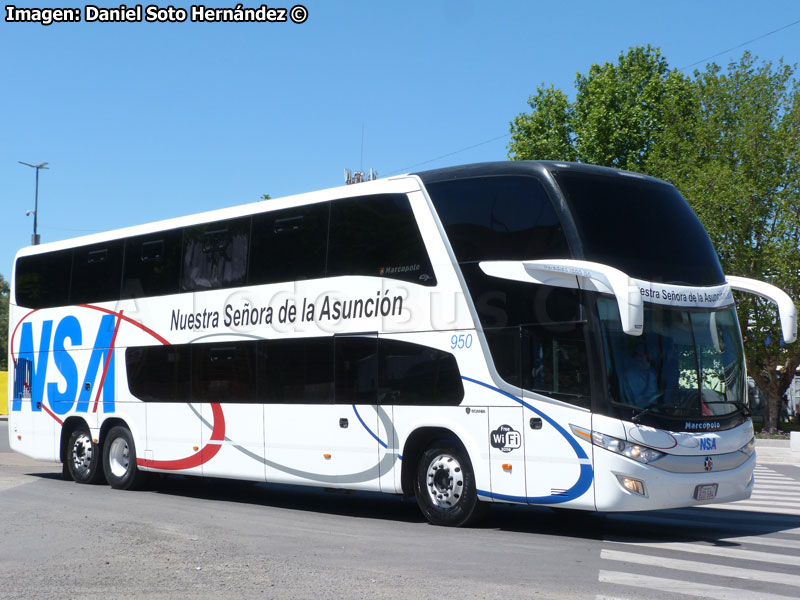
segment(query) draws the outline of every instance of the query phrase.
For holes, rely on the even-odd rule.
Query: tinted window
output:
[[[70,304],[79,304],[115,300],[119,298],[120,286],[122,271],[122,258],[124,242],[120,240],[96,245],[79,247],[73,250],[73,256],[72,277],[70,289]]]
[[[539,392],[586,407],[590,407],[590,385],[584,328],[583,324],[568,324],[558,327],[537,326],[521,327],[521,364],[526,366],[522,373],[522,388]]]
[[[563,323],[535,326],[489,328],[484,331],[498,374],[510,384],[586,408],[591,406],[589,369],[585,338],[585,325],[581,323]]]
[[[258,341],[258,393],[260,401],[267,403],[292,403],[317,404],[334,403],[334,342],[333,337]]]
[[[398,194],[345,199],[331,203],[331,219],[327,273],[329,277],[348,275],[359,275],[397,279],[424,285],[435,285],[436,281],[427,253],[407,196]]]
[[[253,223],[250,262],[249,282],[254,285],[320,278],[324,277],[327,245],[329,210],[329,202],[307,206],[271,212],[253,216]]]
[[[378,350],[378,336],[366,336],[364,337],[335,337],[335,354],[336,404],[377,404]]]
[[[516,387],[522,387],[521,342],[520,338],[521,334],[520,327],[485,327],[484,332],[494,363],[495,368],[498,374],[503,380]]]
[[[128,384],[131,394],[143,401],[158,402],[191,402],[191,345],[174,345],[172,346],[158,346],[130,347],[126,349],[125,353]]]
[[[15,298],[18,305],[28,308],[44,308],[64,305],[68,303],[71,267],[72,267],[72,250],[61,251],[19,258],[16,265],[15,278]]]
[[[126,241],[124,275],[122,289],[122,298],[133,298],[171,294],[177,293],[180,273],[182,230],[172,230],[131,238]]]
[[[184,229],[181,286],[181,291],[204,290],[238,286],[244,284],[246,280],[250,217],[190,227]]]
[[[390,405],[441,405],[454,406],[460,404],[464,394],[462,382],[455,357],[449,353],[425,346],[393,340],[381,339],[379,346],[379,403]]]
[[[252,342],[234,342],[192,345],[192,401],[201,402],[256,402],[256,347]]]
[[[490,276],[484,273],[477,263],[464,263],[461,267],[481,323],[483,327],[503,327],[512,325],[577,321],[582,319],[581,294],[579,290],[568,289],[516,281]]]
[[[570,258],[570,254],[560,222],[541,183],[532,177],[516,176],[498,176],[447,181],[426,185],[427,189],[447,234],[458,262],[489,260],[517,260],[551,258]]]
[[[129,347],[125,353],[129,391],[140,400],[152,402],[242,402],[322,404],[332,403],[351,404],[458,405],[463,398],[464,392],[456,360],[452,354],[421,345],[364,335],[276,340],[243,340],[232,342],[162,346]]]
[[[447,181],[426,185],[459,262],[498,373],[508,383],[583,406],[590,406],[588,370],[583,320],[582,295],[580,291],[507,280],[486,275],[477,263],[484,260],[532,260],[552,258],[572,258],[559,218],[541,183],[530,176],[498,176]]]
[[[717,285],[726,282],[716,254],[701,223],[677,190],[671,185],[625,176],[602,176],[563,171],[553,174],[571,207],[582,242],[585,259],[613,266],[633,277],[649,281],[690,285]]]

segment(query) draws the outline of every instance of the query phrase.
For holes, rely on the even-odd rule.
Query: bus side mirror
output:
[[[595,262],[566,259],[555,259],[551,260],[517,261],[485,261],[478,264],[487,275],[513,280],[552,286],[601,292],[614,295],[617,301],[623,330],[627,335],[640,336],[643,331],[643,302],[640,290],[633,279],[623,272],[613,267]]]
[[[725,276],[732,289],[760,296],[776,304],[778,308],[784,341],[789,344],[797,340],[797,310],[790,296],[776,286],[757,280],[735,276]]]

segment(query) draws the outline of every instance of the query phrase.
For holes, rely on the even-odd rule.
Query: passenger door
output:
[[[527,326],[521,328],[522,387],[562,402],[546,402],[529,398],[524,399],[528,408],[525,412],[525,446],[528,501],[533,504],[559,505],[594,509],[593,472],[590,446],[576,437],[570,429],[572,424],[590,431],[591,427],[589,367],[583,323],[559,323],[546,326]]]
[[[335,336],[335,400],[338,411],[338,433],[336,445],[338,480],[339,485],[351,489],[380,490],[380,443],[378,435],[378,333]]]
[[[523,429],[523,408],[518,407],[489,407],[489,438],[490,446],[489,450],[492,493],[494,499],[501,501],[525,502],[527,497],[526,484],[526,459],[524,441],[525,433]]]
[[[334,405],[334,358],[333,338],[291,338],[259,341],[259,357],[258,394],[264,405],[265,460],[267,481],[274,482],[334,487],[337,483],[337,473],[340,469],[338,455],[333,459],[339,436],[338,418],[342,408]]]

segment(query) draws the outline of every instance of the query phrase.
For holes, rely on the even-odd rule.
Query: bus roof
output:
[[[664,181],[642,174],[629,171],[580,163],[557,161],[498,161],[494,162],[477,163],[412,173],[417,176],[426,184],[450,180],[478,177],[512,175],[545,175],[549,172],[554,172],[567,170],[582,173],[596,175],[633,177],[660,183],[665,183]]]

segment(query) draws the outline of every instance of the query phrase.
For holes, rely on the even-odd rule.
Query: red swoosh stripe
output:
[[[194,468],[199,466],[212,459],[222,448],[221,444],[215,444],[207,443],[200,451],[193,455],[182,459],[172,460],[151,460],[139,458],[137,461],[138,466],[164,470],[181,470]],[[211,436],[209,442],[220,442],[224,441],[225,433],[225,424],[224,415],[220,404],[211,404],[212,411],[214,418]]]

